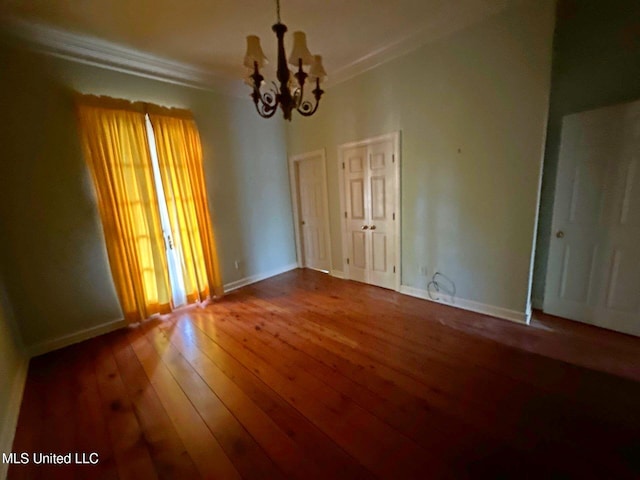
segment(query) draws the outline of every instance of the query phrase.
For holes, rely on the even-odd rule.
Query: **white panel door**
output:
[[[320,156],[306,158],[297,162],[300,228],[303,257],[303,266],[324,271],[330,270],[330,261],[328,244],[329,238],[329,233],[327,229],[328,221],[327,203],[325,196],[326,192],[324,180],[324,162]]]
[[[394,226],[396,188],[395,175],[395,167],[393,163],[393,143],[390,139],[369,145],[368,160],[368,184],[369,194],[367,198],[369,202],[368,208],[369,218],[370,256],[369,283],[391,289],[395,287],[395,237]]]
[[[368,208],[368,199],[367,150],[366,146],[350,148],[343,153],[346,211],[346,235],[349,278],[357,281],[368,282],[368,271],[370,263],[370,247],[368,239],[368,225],[369,221]]]
[[[393,139],[385,139],[342,149],[342,156],[344,179],[344,189],[347,261],[347,278],[391,289],[396,288],[396,207],[396,199],[397,189]]]
[[[547,269],[544,309],[548,313],[640,336],[640,101],[567,116],[563,121],[562,134],[554,208],[552,236]]]

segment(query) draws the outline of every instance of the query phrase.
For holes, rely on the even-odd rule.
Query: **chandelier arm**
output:
[[[324,92],[319,85],[319,79],[316,78],[316,87],[312,92],[314,96],[315,100],[315,105],[312,104],[310,100],[306,100],[301,103],[297,110],[302,116],[308,117],[313,115],[317,111],[320,101],[321,97]]]
[[[269,91],[262,93],[259,86],[254,86],[254,90],[251,96],[257,111],[260,116],[264,118],[269,118],[273,116],[277,110],[279,102],[279,97],[277,94],[277,87],[274,82],[274,89],[270,89]]]
[[[259,115],[264,118],[271,118],[277,112],[277,108],[278,104],[270,105],[267,104],[262,101],[256,102],[254,104]]]
[[[313,115],[316,111],[319,105],[319,101],[316,101],[314,106],[309,100],[305,100],[307,101],[302,102],[300,106],[297,109],[298,113],[299,113],[303,116],[308,117]]]

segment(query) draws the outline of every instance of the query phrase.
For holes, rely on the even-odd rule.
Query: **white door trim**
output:
[[[396,217],[394,233],[395,242],[396,274],[394,291],[400,291],[402,270],[401,266],[402,262],[401,249],[401,192],[400,169],[401,158],[400,151],[400,131],[395,131],[390,133],[357,141],[342,144],[338,146],[338,164],[340,204],[341,231],[342,249],[342,269],[345,279],[351,279],[350,270],[347,261],[348,244],[346,218],[345,219],[346,205],[344,186],[344,174],[343,163],[344,151],[351,148],[370,145],[382,141],[389,140],[393,140],[393,153],[395,160],[394,164],[395,172],[395,187],[396,196],[395,200],[396,210]]]
[[[312,158],[320,157],[322,165],[321,169],[322,173],[322,181],[324,192],[324,204],[325,242],[327,246],[331,272],[333,269],[330,230],[327,177],[326,162],[326,153],[324,148],[317,150],[295,155],[289,157],[289,169],[291,197],[293,210],[297,264],[299,269],[304,267],[302,247],[302,240],[300,228],[299,196],[297,176],[297,162]]]

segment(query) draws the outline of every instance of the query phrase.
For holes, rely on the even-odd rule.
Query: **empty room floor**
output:
[[[308,270],[295,270],[235,291],[206,308],[190,308],[32,359],[13,450],[19,452],[99,454],[97,465],[11,465],[8,478],[133,478],[139,479],[244,478],[323,478],[638,478],[640,474],[640,339],[539,314],[529,327],[429,302]]]

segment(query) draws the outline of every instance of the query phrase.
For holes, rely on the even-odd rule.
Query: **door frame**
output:
[[[316,150],[295,155],[289,157],[289,166],[290,186],[293,214],[297,262],[298,268],[305,268],[304,261],[304,253],[302,247],[302,233],[300,227],[300,210],[299,205],[300,197],[298,177],[298,168],[299,162],[312,158],[320,157],[321,164],[322,180],[324,196],[323,208],[324,212],[325,242],[329,259],[329,272],[333,270],[330,226],[328,197],[327,171],[326,158],[326,152],[323,147],[322,149]]]
[[[393,132],[361,140],[345,143],[338,146],[338,152],[337,161],[340,201],[340,207],[342,251],[342,267],[345,280],[351,278],[349,265],[347,261],[348,244],[346,218],[345,219],[346,210],[345,206],[346,204],[344,178],[344,154],[345,150],[356,147],[367,146],[374,143],[387,140],[392,140],[393,144],[395,183],[395,190],[396,194],[394,200],[396,206],[395,210],[396,218],[395,226],[393,234],[395,247],[396,271],[394,290],[400,292],[402,272],[401,239],[401,180],[400,176],[401,152],[401,135],[399,130]]]

